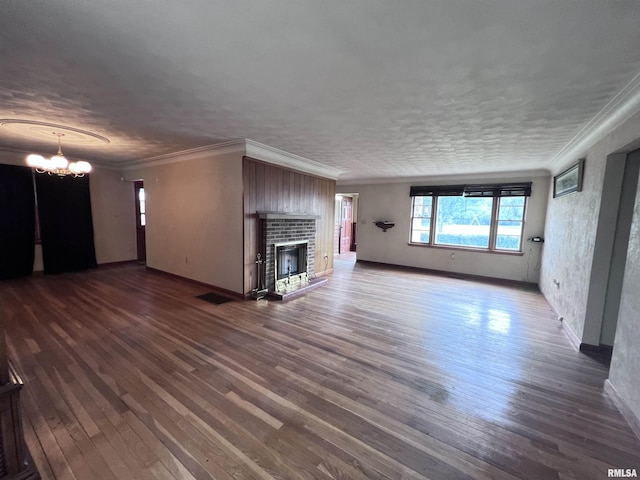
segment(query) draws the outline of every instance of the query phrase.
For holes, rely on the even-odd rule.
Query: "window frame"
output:
[[[485,197],[492,198],[492,208],[488,247],[475,247],[471,246],[439,244],[435,242],[439,198],[452,195],[438,195],[436,191],[430,195],[411,195],[411,207],[409,227],[409,245],[435,248],[463,250],[476,252],[493,253],[512,255],[524,255],[523,248],[524,236],[528,206],[528,195],[499,196]],[[516,196],[520,196],[524,197],[524,202],[522,214],[519,246],[519,250],[497,248],[500,206],[502,198],[510,198]],[[418,197],[427,197],[431,197],[431,213],[429,231],[429,242],[412,241],[414,228],[413,227],[414,219],[423,218],[414,216],[415,210],[415,199]],[[466,198],[475,198],[472,196],[466,196]]]
[[[433,200],[432,196],[419,196],[420,198],[424,198],[428,197],[431,198],[430,212],[431,212],[429,217],[422,215],[418,216],[414,216],[416,206],[415,203],[415,197],[412,198],[411,214],[410,227],[410,243],[419,244],[427,244],[431,243],[433,236],[433,223],[434,221],[433,216],[435,212],[433,204]],[[411,240],[413,236],[414,230],[413,223],[415,219],[423,219],[428,217],[429,221],[429,229],[415,230],[418,232],[428,232],[429,238],[429,242],[414,242]],[[421,206],[421,211],[424,211],[424,205]]]
[[[522,208],[521,229],[520,233],[519,246],[519,250],[497,248],[498,231],[500,219],[500,211],[501,203],[504,198],[512,198],[514,197],[494,197],[494,212],[495,216],[492,220],[491,226],[494,231],[493,242],[491,250],[500,253],[524,253],[523,247],[526,218],[528,203],[528,196],[522,196],[524,199],[524,204]],[[514,220],[501,220],[504,221],[516,221]]]
[[[146,207],[146,192],[142,181],[134,181],[134,196],[135,194],[134,202],[135,206],[136,226],[138,228],[146,228],[146,218],[147,212]],[[144,201],[140,199],[140,194],[141,190],[145,197]]]

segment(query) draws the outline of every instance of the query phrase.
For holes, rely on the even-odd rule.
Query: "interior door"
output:
[[[137,256],[138,263],[146,264],[146,234],[145,230],[146,222],[146,200],[143,181],[135,181],[134,184],[135,199],[136,221]]]
[[[351,242],[352,220],[352,198],[348,197],[343,197],[341,203],[341,212],[340,235],[340,246],[339,253],[350,252]]]

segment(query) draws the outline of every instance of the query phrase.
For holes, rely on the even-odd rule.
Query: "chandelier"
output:
[[[88,162],[84,161],[70,162],[64,157],[61,146],[61,139],[64,135],[63,133],[53,132],[58,138],[58,153],[49,159],[37,154],[30,154],[27,158],[27,164],[39,173],[46,173],[50,175],[81,177],[90,172],[92,168]]]

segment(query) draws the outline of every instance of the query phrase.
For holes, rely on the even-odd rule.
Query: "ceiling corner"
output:
[[[341,173],[339,169],[325,165],[291,153],[271,147],[249,139],[245,139],[246,143],[246,153],[249,157],[269,163],[280,166],[293,169],[305,173],[336,180]]]
[[[549,162],[550,169],[553,173],[569,162],[574,161],[585,154],[588,149],[629,118],[636,113],[640,112],[640,71],[616,96],[586,124]]]

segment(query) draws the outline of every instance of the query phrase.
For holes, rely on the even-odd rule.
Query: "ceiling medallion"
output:
[[[0,126],[4,127],[18,134],[35,138],[50,140],[52,132],[54,135],[61,134],[65,137],[65,144],[82,145],[101,145],[110,143],[109,139],[101,135],[89,131],[57,124],[30,120],[12,119],[0,119]]]

